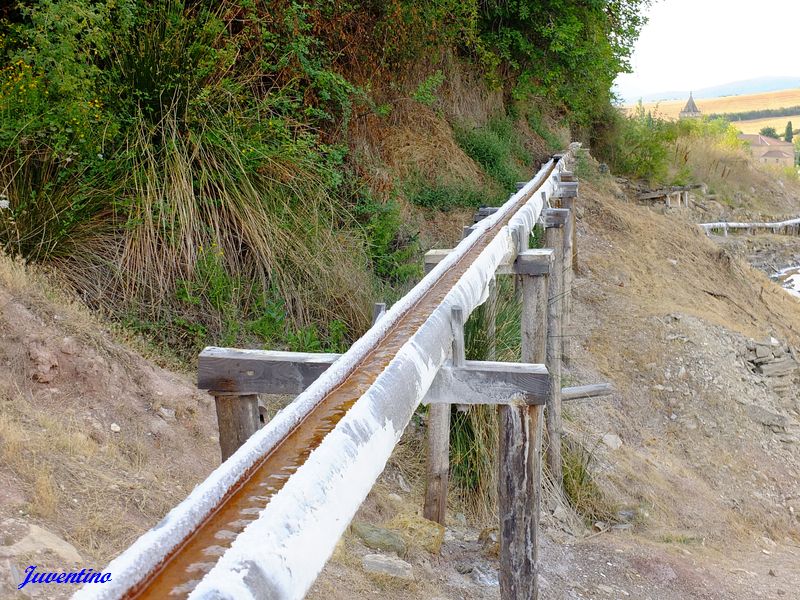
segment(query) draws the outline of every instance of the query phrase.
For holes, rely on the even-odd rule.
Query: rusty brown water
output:
[[[185,598],[250,522],[255,520],[274,494],[281,489],[292,474],[299,468],[356,401],[363,395],[410,337],[416,332],[496,234],[532,195],[535,191],[517,202],[507,215],[486,231],[461,258],[432,285],[413,306],[409,308],[387,332],[370,353],[273,449],[253,465],[229,491],[216,508],[159,566],[126,594],[123,598],[163,600],[170,598]],[[542,181],[547,181],[553,169],[553,164]]]

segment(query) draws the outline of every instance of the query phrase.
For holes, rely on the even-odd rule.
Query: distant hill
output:
[[[737,95],[756,94],[796,88],[800,88],[800,76],[786,76],[784,77],[763,77],[733,82],[692,91],[695,99],[714,98]],[[640,97],[643,102],[652,102],[687,99],[689,90],[662,92]],[[631,104],[637,102],[639,97],[624,99]]]

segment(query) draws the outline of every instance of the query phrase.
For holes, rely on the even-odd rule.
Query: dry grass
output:
[[[775,109],[800,105],[800,89],[792,89],[773,92],[706,99],[696,99],[696,103],[701,112],[705,114],[716,114],[742,112],[763,109]],[[672,101],[665,101],[658,103],[644,103],[645,110],[657,113],[666,118],[676,119],[686,103],[686,99]],[[631,110],[635,107],[626,107]]]

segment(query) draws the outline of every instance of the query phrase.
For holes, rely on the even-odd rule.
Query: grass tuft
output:
[[[572,508],[590,524],[599,521],[610,522],[616,519],[616,509],[599,487],[592,472],[594,457],[592,451],[583,444],[572,438],[567,437],[562,439],[563,483],[565,494]]]

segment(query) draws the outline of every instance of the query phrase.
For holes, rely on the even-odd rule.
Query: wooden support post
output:
[[[574,274],[573,265],[575,249],[575,198],[563,198],[562,207],[570,211],[565,224],[563,235],[562,312],[562,360],[565,366],[570,366],[573,350],[571,325],[572,323],[572,293]]]
[[[520,225],[515,229],[514,234],[517,244],[517,251],[518,255],[528,250],[529,244],[529,232],[527,232],[524,225]],[[514,280],[515,299],[521,302],[522,292],[522,276],[518,275],[515,275]]]
[[[551,378],[551,383],[546,411],[546,422],[548,437],[547,463],[556,489],[561,490],[563,482],[563,474],[561,452],[561,435],[562,431],[561,400],[562,314],[563,273],[564,224],[567,216],[562,214],[560,219],[551,218],[545,231],[545,246],[554,250],[554,262],[549,281],[546,359],[545,363]],[[567,213],[563,209],[552,213]]]
[[[497,356],[496,349],[496,322],[498,303],[498,291],[496,278],[493,278],[489,284],[488,296],[485,309],[485,315],[487,322],[487,355],[486,359],[490,361],[495,361]]]
[[[386,312],[386,303],[375,303],[373,307],[372,325],[376,325],[375,324]]]
[[[436,403],[429,406],[427,439],[428,441],[426,490],[423,514],[424,518],[445,525],[449,474],[449,444],[451,405],[444,403]],[[463,313],[461,307],[453,307],[451,315],[451,322],[453,330],[452,363],[454,367],[463,367],[465,362],[463,322]]]
[[[227,459],[259,429],[261,425],[259,415],[257,395],[215,395],[215,399],[222,461]]]
[[[542,405],[530,406],[513,404],[501,406],[499,418],[499,496],[500,531],[500,600],[534,600],[538,598],[538,543],[537,536],[541,497],[541,446],[544,415]],[[522,362],[543,362],[546,356],[548,289],[548,274],[522,276]]]

